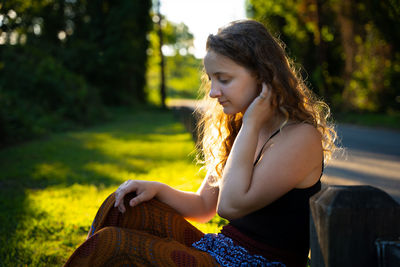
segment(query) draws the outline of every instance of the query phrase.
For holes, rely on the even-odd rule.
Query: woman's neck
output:
[[[268,137],[267,138],[280,128],[285,120],[285,119],[282,115],[278,114],[274,116],[261,128],[259,135],[260,138],[264,139],[264,137]]]

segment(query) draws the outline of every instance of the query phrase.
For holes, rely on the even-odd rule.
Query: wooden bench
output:
[[[345,267],[349,266],[377,267],[391,267],[400,266],[400,205],[390,196],[386,192],[371,186],[329,186],[310,198],[310,234],[311,256],[311,267]]]

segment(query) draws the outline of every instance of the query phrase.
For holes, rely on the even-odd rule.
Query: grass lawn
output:
[[[116,113],[115,118],[112,122],[82,130],[53,135],[45,139],[33,141],[0,150],[0,266],[61,266],[77,246],[84,241],[91,222],[103,200],[126,179],[158,180],[182,190],[196,190],[200,184],[204,174],[194,162],[194,156],[189,154],[195,150],[190,134],[186,132],[182,124],[174,119],[171,112],[155,110]],[[216,216],[209,224],[194,224],[205,232],[217,232],[224,221]]]

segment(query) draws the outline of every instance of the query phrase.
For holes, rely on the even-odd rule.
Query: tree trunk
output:
[[[355,59],[357,49],[357,45],[355,42],[355,31],[353,19],[353,0],[349,0],[347,1],[338,1],[339,5],[337,8],[338,21],[340,25],[342,48],[343,46],[345,57],[345,65],[343,79],[344,77],[344,89],[342,95],[344,102],[344,107],[351,108],[354,97],[354,93],[350,90],[349,86],[351,78],[353,73],[356,68]]]
[[[160,85],[160,91],[162,108],[165,109],[166,107],[165,99],[166,100],[165,71],[165,63],[164,56],[162,50],[163,43],[162,24],[162,17],[160,11],[160,0],[158,0],[157,5],[157,15],[159,19],[157,25],[158,23],[158,34],[159,40],[160,64],[160,74],[161,78]]]

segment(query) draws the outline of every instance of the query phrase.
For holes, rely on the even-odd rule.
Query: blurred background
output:
[[[233,20],[252,18],[263,23],[286,44],[286,50],[313,91],[330,106],[347,154],[333,161],[323,175],[329,184],[373,184],[389,192],[400,203],[400,0],[184,0],[0,0],[0,266],[61,266],[83,240],[101,202],[126,179],[158,180],[182,190],[196,190],[205,174],[195,162],[193,137],[170,110],[170,106],[191,103],[197,99],[207,36]],[[204,232],[216,232],[227,222],[217,215],[210,223],[197,226]],[[372,126],[365,129],[354,125]]]
[[[263,22],[272,32],[286,43],[289,56],[293,58],[312,89],[332,107],[333,113],[340,120],[392,126],[399,123],[400,97],[400,5],[398,0],[330,1],[310,0],[261,1],[256,0],[218,1],[179,1],[175,0],[145,1],[7,0],[0,3],[0,143],[4,145],[61,129],[94,123],[105,117],[109,106],[134,106],[144,104],[162,105],[170,99],[183,98],[196,98],[200,82],[201,60],[207,35],[216,32],[218,28],[230,21],[247,17]],[[161,50],[164,55],[161,67]],[[160,35],[163,48],[160,50]]]

